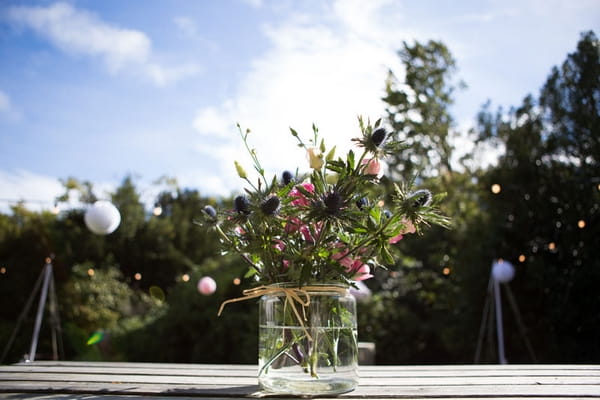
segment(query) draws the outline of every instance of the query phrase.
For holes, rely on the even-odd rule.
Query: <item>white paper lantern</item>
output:
[[[497,260],[499,261],[494,262],[492,266],[492,275],[495,280],[499,282],[504,283],[508,282],[513,279],[515,273],[514,266],[510,263],[506,261],[502,260]]]
[[[210,277],[206,276],[202,278],[201,278],[198,283],[197,288],[200,293],[204,295],[210,295],[214,293],[216,291],[217,285],[214,279]]]
[[[89,230],[98,235],[106,235],[111,233],[116,230],[120,223],[121,217],[117,208],[109,201],[97,201],[85,212],[84,219],[85,223]]]

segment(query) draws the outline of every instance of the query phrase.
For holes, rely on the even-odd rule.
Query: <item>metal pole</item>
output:
[[[44,279],[39,302],[32,339],[30,350],[27,361],[34,361],[37,349],[39,334],[40,329],[42,321],[45,303],[47,298],[48,290],[50,279],[52,275],[52,265],[49,263],[47,263],[44,268]]]
[[[498,356],[500,364],[507,364],[507,361],[505,355],[503,329],[502,312],[499,281],[496,279],[494,279],[494,295],[496,311],[497,339],[498,337]]]
[[[482,315],[482,321],[480,327],[474,360],[475,364],[479,363],[481,354],[482,346],[484,338],[486,325],[487,325],[488,319],[493,312],[490,308],[491,298],[493,290],[493,278],[490,276]]]
[[[6,346],[0,359],[0,364],[4,362],[5,358],[9,351],[20,329],[22,323],[25,317],[28,313],[33,303],[36,294],[40,288],[44,274],[44,270],[43,269],[37,280],[31,293],[23,310],[19,316],[14,330]]]

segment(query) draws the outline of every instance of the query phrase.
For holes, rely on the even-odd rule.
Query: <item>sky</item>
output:
[[[236,124],[251,130],[249,138],[269,176],[285,170],[309,169],[288,128],[292,127],[309,140],[314,122],[330,147],[347,148],[351,138],[359,135],[357,115],[376,120],[384,115],[383,97],[387,71],[391,69],[400,79],[404,75],[397,53],[403,42],[440,40],[449,48],[457,63],[456,78],[466,82],[467,88],[456,93],[452,111],[458,131],[467,131],[484,102],[491,100],[493,108],[517,106],[528,93],[537,94],[553,66],[561,64],[575,48],[582,31],[600,31],[600,0],[430,0],[414,1],[392,0],[170,0],[71,0],[61,1],[1,0],[0,5],[0,212],[21,199],[31,208],[52,208],[55,197],[65,192],[60,180],[70,177],[92,182],[99,198],[107,198],[126,176],[132,177],[147,204],[164,188],[154,183],[164,176],[175,178],[181,188],[198,189],[203,196],[233,195],[245,186],[235,172],[234,159],[251,171],[252,163],[244,148]],[[472,145],[466,139],[456,143],[464,151],[470,151]]]

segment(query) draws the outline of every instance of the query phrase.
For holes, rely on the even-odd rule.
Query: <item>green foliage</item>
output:
[[[359,304],[359,339],[376,341],[378,363],[472,362],[492,263],[499,256],[516,265],[516,277],[510,284],[539,362],[596,362],[600,357],[600,299],[597,294],[600,266],[595,250],[600,247],[598,221],[600,198],[599,137],[600,98],[598,40],[593,32],[586,32],[563,64],[553,69],[539,94],[525,97],[520,105],[507,111],[490,112],[490,105],[481,110],[475,131],[481,144],[494,146],[502,153],[497,165],[483,169],[459,169],[448,162],[455,156],[452,145],[453,125],[449,107],[455,90],[451,82],[456,66],[447,48],[440,42],[405,44],[400,54],[407,72],[404,80],[390,72],[387,87],[388,122],[411,149],[397,148],[389,156],[391,177],[380,179],[397,198],[385,197],[385,204],[395,204],[409,214],[415,197],[401,185],[394,186],[394,177],[411,183],[416,172],[423,172],[418,187],[447,195],[439,205],[443,215],[452,216],[452,230],[431,226],[424,239],[412,234],[386,248],[399,261],[367,282],[375,295]],[[154,217],[145,212],[133,179],[127,176],[112,196],[122,213],[122,225],[110,236],[93,235],[83,224],[84,209],[74,209],[55,215],[48,212],[31,212],[18,203],[9,214],[0,214],[0,292],[10,307],[0,308],[0,343],[6,343],[42,269],[45,258],[52,255],[67,356],[73,359],[119,359],[132,361],[256,363],[257,335],[256,305],[253,301],[241,302],[218,318],[215,314],[223,300],[239,297],[243,287],[254,283],[253,271],[243,278],[247,265],[239,260],[219,255],[218,237],[194,225],[205,205],[232,210],[233,199],[203,198],[197,191],[179,188],[174,180],[157,199],[163,214]],[[509,307],[505,306],[505,333],[509,362],[531,362]],[[314,139],[315,163],[328,161],[330,173],[349,174],[361,163],[359,153],[341,161]],[[60,202],[75,194],[86,204],[97,199],[91,183],[68,178]],[[6,361],[15,362],[28,350],[34,315],[28,315]],[[383,227],[383,211],[370,204],[368,219],[353,229],[358,232]],[[207,274],[216,278],[218,289],[213,296],[201,296],[195,287],[198,280]],[[47,320],[43,323],[39,351],[45,356],[51,353]],[[94,332],[104,332],[104,341],[87,345]],[[484,354],[484,362],[497,362],[494,351]],[[326,193],[333,182],[320,182],[319,193]],[[312,193],[297,186],[299,195],[310,197]],[[497,195],[489,190],[494,183],[502,188]],[[233,285],[233,278],[242,278],[242,285]],[[264,188],[271,187],[273,180],[264,180]],[[186,282],[181,279],[184,273],[192,278]],[[280,207],[291,206],[282,200]],[[373,192],[384,193],[380,186]]]
[[[190,271],[190,281],[180,281],[169,289],[167,293],[168,309],[164,315],[152,323],[128,332],[116,339],[116,345],[126,356],[129,361],[232,363],[257,363],[257,304],[250,301],[240,303],[230,309],[220,317],[216,316],[219,305],[227,299],[241,296],[241,287],[233,284],[233,277],[240,277],[246,267],[235,258],[229,257],[220,257],[217,259],[209,260]],[[198,293],[196,284],[203,275],[210,275],[217,283],[217,290],[213,295],[205,296]]]

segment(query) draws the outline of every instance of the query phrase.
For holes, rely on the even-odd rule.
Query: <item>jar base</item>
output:
[[[339,394],[349,392],[355,389],[358,383],[356,380],[335,378],[325,379],[295,380],[286,378],[270,377],[259,379],[259,384],[265,391],[283,394],[298,395],[318,395]]]

